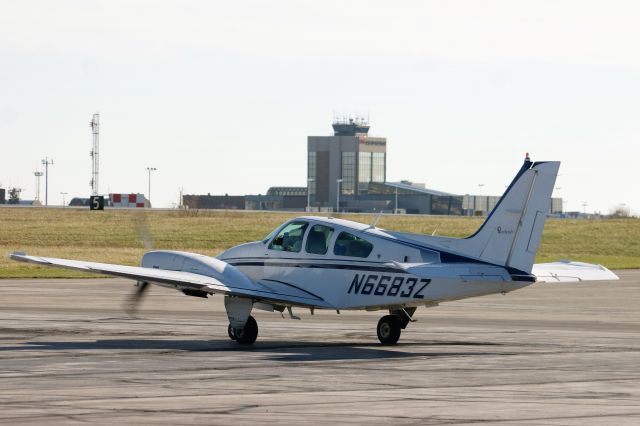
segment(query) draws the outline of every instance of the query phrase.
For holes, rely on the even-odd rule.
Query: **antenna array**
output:
[[[92,177],[90,183],[92,190],[92,195],[98,195],[99,191],[99,114],[95,113],[92,117],[90,124],[92,131],[93,146],[90,155],[92,158]]]

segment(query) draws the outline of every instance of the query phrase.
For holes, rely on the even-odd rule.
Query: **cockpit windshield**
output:
[[[269,249],[274,250],[292,252],[299,252],[302,247],[302,243],[305,232],[308,226],[308,222],[294,221],[289,223],[277,233],[269,245]]]
[[[275,235],[282,226],[277,226],[279,227],[274,228],[268,235],[261,240],[263,244],[265,244],[269,242],[274,235],[275,237]]]

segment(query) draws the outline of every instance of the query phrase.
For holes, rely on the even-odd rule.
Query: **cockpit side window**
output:
[[[367,258],[373,249],[373,245],[367,241],[347,232],[341,232],[338,236],[335,243],[334,250],[334,255],[344,256]]]
[[[308,226],[308,222],[295,221],[286,225],[271,242],[268,249],[289,252],[299,252],[302,247],[303,237]]]
[[[309,232],[306,243],[306,249],[305,247],[307,253],[323,255],[327,253],[329,241],[334,230],[333,228],[326,226],[317,224],[312,227]]]

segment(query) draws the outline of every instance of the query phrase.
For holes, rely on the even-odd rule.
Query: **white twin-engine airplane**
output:
[[[283,312],[287,308],[290,317],[296,319],[291,307],[337,310],[389,310],[378,322],[377,335],[382,344],[395,344],[419,306],[436,306],[441,302],[516,290],[538,282],[550,282],[618,279],[616,275],[602,266],[566,261],[534,265],[560,162],[530,162],[528,155],[522,167],[494,209],[477,232],[468,238],[453,238],[396,232],[342,219],[318,217],[301,217],[286,222],[262,240],[233,247],[214,258],[198,254],[173,251],[150,251],[145,254],[139,267],[30,256],[23,253],[10,254],[13,260],[129,278],[136,281],[138,288],[132,299],[136,304],[150,283],[175,289],[187,295],[206,298],[210,294],[222,294],[230,324],[228,328],[230,338],[244,345],[253,344],[258,334],[258,326],[251,314],[252,309]]]

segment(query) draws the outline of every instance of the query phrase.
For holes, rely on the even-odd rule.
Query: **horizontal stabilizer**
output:
[[[601,280],[605,281],[610,280],[619,280],[618,276],[604,266],[580,262],[562,261],[538,264],[533,265],[532,273],[536,276],[537,282],[571,282],[592,281]]]

